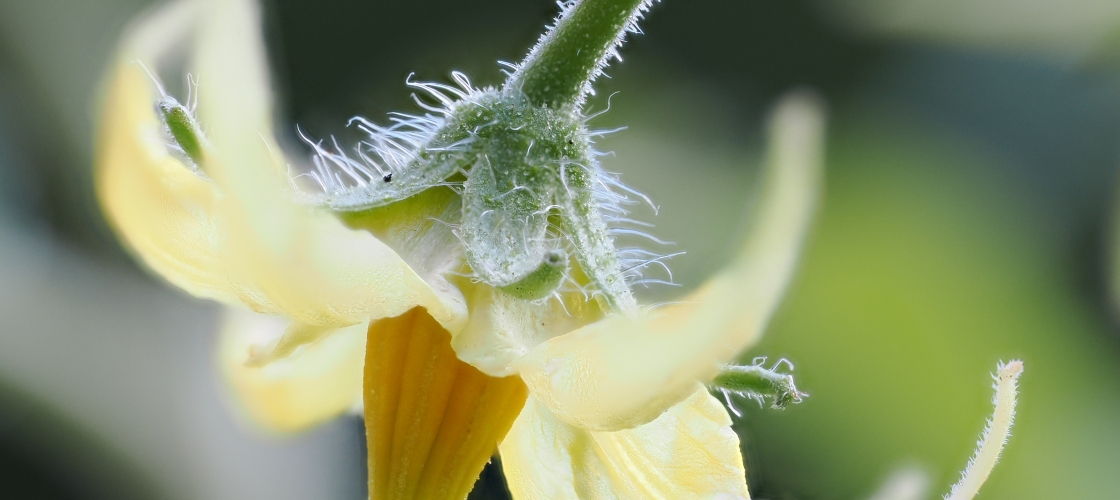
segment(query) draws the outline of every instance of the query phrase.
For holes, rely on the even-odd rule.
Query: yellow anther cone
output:
[[[488,376],[458,359],[450,345],[450,334],[422,308],[414,308],[402,316],[371,322],[368,334],[364,380],[364,400],[369,459],[369,490],[371,500],[438,499],[463,499],[469,493],[481,471],[513,424],[525,403],[528,390],[518,377],[497,378]]]

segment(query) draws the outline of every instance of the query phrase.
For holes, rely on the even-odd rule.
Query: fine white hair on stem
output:
[[[998,460],[1002,450],[1008,439],[1014,421],[1017,391],[1017,380],[1023,370],[1022,360],[1013,360],[1005,364],[1000,362],[997,368],[997,373],[993,375],[995,394],[993,400],[995,408],[992,418],[988,420],[987,424],[978,443],[977,449],[962,474],[961,480],[953,486],[949,494],[945,496],[945,500],[969,500],[975,496],[988,477]]]
[[[593,83],[600,76],[605,75],[604,70],[612,60],[623,61],[619,49],[628,33],[642,34],[639,24],[645,14],[652,6],[655,0],[643,0],[634,10],[624,29],[617,34],[607,49],[600,57],[590,75],[583,83],[582,87],[575,103],[577,108],[582,107],[588,95],[595,95]],[[556,0],[561,12],[540,38],[524,61],[519,64],[504,63],[505,67],[514,70],[507,81],[507,86],[513,82],[522,82],[525,71],[529,61],[538,60],[558,31],[562,30],[561,26],[569,21],[568,16],[580,4],[582,0]]]

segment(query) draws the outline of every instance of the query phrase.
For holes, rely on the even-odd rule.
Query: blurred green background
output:
[[[991,409],[990,374],[999,359],[1025,359],[1015,434],[980,498],[1118,498],[1120,480],[1120,336],[1108,283],[1120,131],[1120,5],[1090,0],[663,0],[623,50],[624,64],[612,66],[592,106],[613,109],[592,125],[629,128],[599,143],[616,154],[603,162],[659,204],[655,233],[687,253],[671,263],[678,286],[640,291],[650,302],[680,295],[717,270],[747,229],[766,113],[779,94],[804,85],[821,91],[831,106],[826,195],[797,278],[764,341],[745,356],[788,357],[810,399],[781,413],[747,405],[738,421],[753,495],[770,499],[866,499],[898,467],[916,467],[929,475],[933,499],[956,480]],[[91,138],[100,78],[122,26],[151,3],[144,0],[0,0],[0,497],[22,499],[153,498],[364,498],[362,432],[356,419],[343,419],[296,438],[261,435],[233,413],[211,361],[218,310],[149,278],[125,255],[105,226],[91,193]],[[387,111],[414,110],[403,79],[447,80],[451,69],[466,71],[479,86],[502,82],[496,60],[518,61],[557,10],[550,0],[459,1],[266,0],[271,52],[290,134],[296,123],[315,136],[355,137],[343,124],[355,113],[380,120]],[[500,475],[490,469],[474,498],[503,498]]]

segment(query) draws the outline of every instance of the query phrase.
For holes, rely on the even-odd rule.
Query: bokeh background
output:
[[[1102,0],[663,0],[624,49],[625,64],[612,66],[592,105],[613,108],[593,124],[630,127],[600,142],[617,154],[604,163],[659,204],[656,233],[688,254],[672,260],[678,286],[642,290],[649,301],[683,294],[717,269],[747,230],[768,108],[781,93],[804,85],[822,92],[830,106],[826,194],[798,276],[764,341],[745,356],[788,357],[810,399],[780,413],[745,404],[738,423],[754,496],[769,499],[869,499],[893,471],[920,471],[932,487],[928,499],[946,491],[969,456],[991,406],[990,374],[999,359],[1023,358],[1026,366],[1015,433],[980,498],[1118,498],[1120,482],[1120,325],[1110,290],[1117,167],[1120,163],[1120,3]],[[140,270],[110,235],[91,192],[91,147],[102,74],[122,26],[151,3],[147,0],[0,0],[0,497],[19,499],[364,499],[363,435],[357,418],[345,418],[299,436],[279,437],[258,431],[236,413],[213,365],[218,308],[172,289]],[[378,118],[393,110],[413,110],[403,79],[445,80],[457,68],[482,85],[502,82],[496,60],[518,61],[557,10],[551,0],[318,0],[266,0],[268,35],[287,128],[351,138],[344,121],[355,114]],[[500,474],[491,467],[472,498],[505,498]]]

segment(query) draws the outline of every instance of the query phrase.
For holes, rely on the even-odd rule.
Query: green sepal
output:
[[[772,369],[767,369],[760,364],[750,365],[725,365],[718,376],[709,384],[711,388],[726,393],[730,393],[756,400],[761,404],[765,399],[772,399],[771,409],[782,409],[791,404],[799,403],[809,395],[798,390],[791,374],[777,372],[776,368],[785,361],[788,365],[788,361],[782,360]]]

